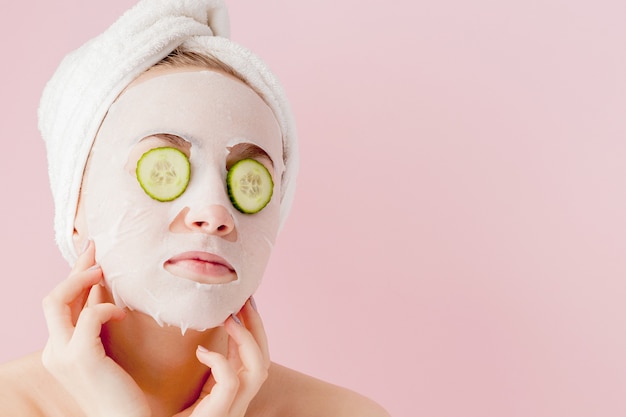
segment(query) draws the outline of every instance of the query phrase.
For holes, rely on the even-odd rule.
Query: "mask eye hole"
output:
[[[255,159],[247,158],[237,162],[228,170],[227,179],[227,186],[229,197],[234,207],[241,212],[247,214],[253,214],[259,212],[270,202],[273,192],[274,184],[269,170],[261,163]]]
[[[244,159],[254,159],[260,162],[273,174],[274,166],[273,160],[265,150],[254,144],[245,142],[243,143],[239,143],[231,147],[228,147],[228,155],[226,161],[226,170],[229,171],[234,164]]]
[[[190,163],[188,158],[181,150],[171,147],[158,147],[149,150],[143,154],[137,163],[136,172],[136,177],[140,185],[147,195],[158,201],[165,202],[174,200],[184,193],[190,180]]]

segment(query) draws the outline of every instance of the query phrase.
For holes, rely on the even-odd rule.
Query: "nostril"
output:
[[[211,223],[210,222],[202,221],[195,221],[197,222],[193,222],[194,226],[199,229],[209,232],[213,230],[219,232],[224,233],[222,232],[227,232],[231,229],[228,225],[222,224],[216,227],[211,227]]]
[[[176,233],[198,232],[218,235],[228,241],[233,242],[237,241],[238,235],[233,219],[228,213],[209,211],[204,212],[200,211],[192,211],[189,207],[185,207],[176,217],[170,225],[170,231]],[[210,206],[214,209],[220,206]]]

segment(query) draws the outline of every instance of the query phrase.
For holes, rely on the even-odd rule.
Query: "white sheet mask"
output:
[[[104,273],[106,285],[112,293],[116,304],[148,314],[159,323],[180,327],[183,333],[188,329],[203,330],[221,325],[229,315],[238,311],[259,285],[278,231],[280,202],[280,179],[283,172],[281,132],[271,110],[255,92],[238,80],[215,71],[186,71],[161,75],[132,86],[111,106],[96,138],[85,177],[81,198],[86,218],[87,232],[96,244],[96,259]],[[171,202],[155,201],[143,191],[135,176],[136,161],[145,150],[161,146],[171,146],[165,140],[150,137],[159,134],[173,135],[184,139],[190,155],[191,178],[185,193]],[[242,143],[253,144],[263,149],[271,158],[273,166],[274,190],[270,203],[261,211],[252,215],[240,213],[231,204],[226,188],[227,160],[239,157],[232,147]],[[225,268],[209,264],[212,274],[198,278],[173,274],[164,264],[171,258],[190,252],[202,252],[222,257],[235,271],[225,283],[215,283],[212,273],[224,274]],[[229,221],[235,229],[225,235],[211,232],[198,226],[214,220],[215,215]]]

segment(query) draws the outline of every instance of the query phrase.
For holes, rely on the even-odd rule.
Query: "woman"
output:
[[[379,406],[361,396],[270,362],[264,328],[251,296],[258,287],[274,241],[291,203],[297,166],[295,134],[287,103],[277,82],[264,64],[243,48],[225,38],[229,29],[225,10],[219,1],[143,0],[100,36],[66,58],[44,92],[40,112],[40,125],[47,147],[56,212],[55,227],[61,252],[74,266],[70,275],[45,298],[43,305],[50,336],[43,351],[4,365],[0,371],[0,409],[4,415],[37,416],[387,416]]]

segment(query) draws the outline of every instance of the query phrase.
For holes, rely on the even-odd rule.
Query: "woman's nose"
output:
[[[233,233],[235,229],[234,220],[229,211],[222,205],[215,204],[191,209],[187,207],[181,211],[172,224],[170,228],[171,232],[182,232],[187,231],[204,233],[218,236],[225,237]]]

